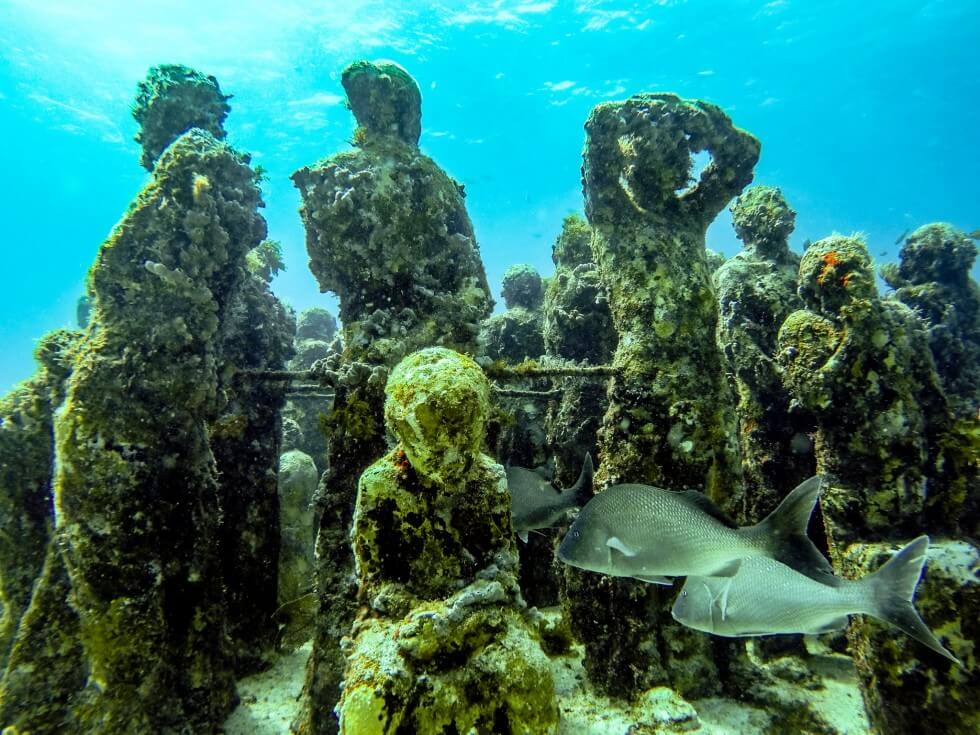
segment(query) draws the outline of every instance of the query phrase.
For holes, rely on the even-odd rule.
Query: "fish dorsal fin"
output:
[[[787,495],[776,509],[760,523],[750,529],[751,533],[758,534],[773,558],[806,576],[823,584],[835,586],[839,583],[834,576],[830,563],[807,536],[807,526],[822,489],[822,478],[815,476],[803,482]]]
[[[585,505],[593,495],[593,485],[594,471],[593,462],[590,454],[586,453],[580,473],[575,485],[563,491],[563,496],[567,495],[575,505],[580,507]]]
[[[673,585],[673,580],[664,576],[650,575],[634,574],[631,578],[648,583],[660,585],[671,586]]]
[[[627,545],[616,536],[611,536],[606,542],[608,547],[619,552],[625,556],[630,557],[636,556],[637,550],[632,548]]]
[[[700,492],[695,490],[677,491],[677,495],[681,497],[685,502],[696,507],[708,515],[730,528],[738,528],[737,524],[726,514],[713,503],[707,496]]]

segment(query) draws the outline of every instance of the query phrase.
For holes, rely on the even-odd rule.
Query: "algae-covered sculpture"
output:
[[[421,95],[416,81],[397,63],[358,61],[345,68],[341,80],[357,123],[353,150],[338,153],[292,175],[303,199],[301,214],[306,230],[310,266],[322,289],[339,295],[344,348],[342,355],[331,355],[322,362],[324,374],[335,392],[333,409],[322,421],[330,452],[321,481],[316,579],[319,613],[299,729],[317,735],[335,732],[336,721],[332,714],[343,666],[339,639],[348,632],[356,610],[351,588],[352,566],[348,537],[358,478],[368,464],[386,450],[382,413],[386,370],[411,351],[437,344],[471,353],[476,351],[479,325],[493,307],[490,292],[464,200],[463,188],[418,149]]]
[[[231,97],[223,94],[215,78],[179,64],[165,64],[151,68],[146,79],[140,82],[132,113],[140,127],[135,139],[143,148],[141,163],[150,172],[163,150],[182,134],[194,128],[207,131],[218,140],[223,140],[226,135],[223,124],[230,110],[227,100]]]
[[[284,427],[288,424],[290,428],[288,432],[284,430],[283,451],[299,450],[310,456],[318,468],[322,470],[327,462],[327,443],[321,427],[322,417],[329,413],[330,407],[320,396],[294,396],[289,399],[283,412]],[[299,313],[294,344],[295,353],[289,364],[289,369],[299,371],[308,370],[318,361],[340,351],[341,345],[337,335],[337,320],[328,310],[318,307],[312,307]]]
[[[527,360],[539,360],[544,350],[542,330],[543,322],[542,306],[543,281],[536,269],[526,263],[509,266],[503,277],[501,293],[507,309],[483,321],[479,338],[482,356],[490,360],[501,360],[514,364]],[[548,460],[544,422],[545,404],[516,397],[503,398],[497,403],[499,431],[490,431],[490,444],[494,454],[501,462],[531,467],[543,465]],[[549,381],[527,379],[508,385],[512,388],[543,391],[551,387]]]
[[[501,292],[507,308],[505,312],[493,315],[485,321],[481,333],[481,341],[486,355],[492,359],[504,359],[514,363],[527,359],[537,359],[543,354],[542,316],[543,286],[540,274],[533,267],[524,264],[510,266],[504,275]]]
[[[788,249],[788,238],[794,227],[795,215],[780,190],[769,186],[758,186],[749,189],[736,200],[731,209],[734,229],[745,247],[715,271],[713,277],[720,308],[718,338],[733,378],[737,399],[738,432],[745,483],[740,499],[732,508],[743,522],[758,521],[774,509],[787,489],[813,474],[814,462],[805,411],[790,411],[790,397],[783,386],[776,359],[778,330],[785,317],[803,305],[795,290],[800,257]]]
[[[56,536],[16,639],[3,686],[3,724],[34,733],[118,733],[216,730],[234,698],[235,640],[228,629],[247,615],[230,614],[226,604],[225,553],[244,550],[223,535],[223,494],[210,441],[227,403],[218,392],[228,377],[225,348],[248,346],[248,330],[236,328],[234,314],[242,305],[246,255],[266,234],[256,176],[247,159],[206,130],[184,127],[191,117],[175,113],[186,90],[179,81],[157,87],[152,80],[175,71],[172,67],[152,69],[134,112],[141,121],[155,121],[142,137],[153,176],[101,248],[88,277],[95,308],[83,339],[74,348],[64,404],[54,419]],[[263,519],[254,507],[253,530],[278,536],[275,516]],[[201,75],[182,72],[177,76],[196,86]],[[277,452],[274,439],[260,448],[263,455]],[[270,299],[263,283],[255,297]],[[224,101],[213,84],[210,99]],[[263,338],[276,339],[271,327]],[[223,114],[212,116],[218,128]]]
[[[898,299],[914,309],[926,322],[930,346],[944,390],[955,413],[962,417],[975,418],[980,407],[980,287],[969,274],[977,255],[977,247],[974,241],[948,224],[936,223],[918,228],[907,237],[900,253],[900,264],[887,264],[880,269],[883,277],[893,289]]]
[[[583,173],[587,217],[593,231],[591,244],[619,339],[613,362],[619,373],[612,380],[600,437],[601,464],[596,482],[641,482],[668,488],[698,487],[720,504],[728,504],[740,486],[732,401],[724,375],[723,359],[715,340],[717,308],[705,254],[705,231],[712,220],[751,180],[760,145],[754,137],[736,128],[719,107],[700,101],[689,101],[670,94],[641,94],[622,102],[604,103],[593,109],[587,121]],[[629,582],[569,577],[568,606],[586,648],[586,666],[592,679],[604,690],[630,694],[667,681],[683,694],[711,692],[718,679],[705,638],[678,626],[669,616],[669,595]],[[706,151],[712,160],[696,179],[692,178],[694,155]]]
[[[953,530],[963,491],[944,487],[944,483],[960,484],[962,480],[942,477],[942,437],[951,424],[947,403],[941,391],[923,326],[910,310],[901,303],[878,298],[871,261],[863,241],[855,237],[831,236],[811,245],[801,259],[798,284],[805,307],[788,315],[778,334],[779,356],[786,386],[794,398],[814,416],[817,426],[817,464],[819,472],[832,474],[836,479],[824,493],[821,502],[832,547],[844,547],[853,540],[911,539],[922,529],[938,532]]]
[[[957,454],[951,414],[937,376],[923,322],[902,302],[878,298],[871,261],[862,239],[835,235],[811,244],[801,259],[798,284],[805,308],[789,315],[779,330],[779,357],[788,391],[815,417],[817,470],[833,478],[820,501],[834,568],[843,576],[855,580],[878,568],[890,550],[923,533],[946,536],[959,533],[963,503],[977,490],[976,471],[968,471]],[[963,569],[964,556],[942,542],[933,553],[916,601],[926,623],[963,664],[964,669],[901,639],[873,620],[852,623],[850,636],[870,718],[883,731],[901,733],[917,732],[923,716],[950,725],[949,732],[973,732],[979,720],[980,678],[971,639],[980,602],[972,572]],[[915,718],[908,718],[908,701],[922,705]]]
[[[480,368],[469,358],[444,348],[430,348],[406,357],[392,372],[386,388],[385,419],[398,442],[393,450],[369,467],[360,479],[352,533],[363,612],[353,629],[338,712],[341,733],[348,735],[412,732],[424,735],[454,732],[554,733],[559,713],[547,660],[529,624],[516,579],[517,557],[510,522],[510,502],[503,468],[480,451],[490,407],[489,383]]]
[[[21,383],[0,400],[0,672],[6,665],[8,654],[22,616],[30,601],[33,586],[41,573],[54,521],[52,482],[54,463],[53,429],[54,413],[64,397],[64,382],[72,367],[72,349],[81,335],[65,330],[57,330],[43,337],[34,353],[40,368],[33,377]],[[0,725],[4,709],[0,704]]]
[[[420,94],[416,81],[396,63],[361,61],[346,67],[341,79],[358,126],[354,139],[356,150],[335,155],[296,172],[292,177],[303,198],[302,216],[306,227],[310,266],[323,291],[334,291],[340,298],[345,343],[366,359],[390,363],[411,350],[437,343],[468,350],[492,304],[471,222],[465,210],[463,188],[417,148],[420,128]]]
[[[247,270],[223,317],[220,359],[222,381],[218,392],[224,399],[218,418],[210,425],[210,444],[218,470],[221,514],[220,541],[228,633],[233,646],[237,673],[248,673],[261,668],[273,645],[277,630],[272,618],[277,606],[277,574],[280,534],[278,521],[280,510],[276,491],[282,430],[281,414],[285,403],[285,384],[240,378],[243,370],[282,370],[293,353],[294,314],[272,294],[269,283],[273,274],[267,266],[268,239],[246,255]]]

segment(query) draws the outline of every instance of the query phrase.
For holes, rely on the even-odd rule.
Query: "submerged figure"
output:
[[[321,362],[335,395],[332,409],[321,424],[329,448],[319,492],[316,576],[319,611],[302,713],[296,726],[314,735],[336,732],[336,721],[332,714],[343,669],[340,639],[349,629],[358,608],[349,588],[353,568],[348,541],[358,477],[387,448],[382,412],[386,371],[411,351],[437,344],[475,354],[480,322],[490,313],[493,303],[465,200],[464,188],[418,148],[421,127],[421,94],[417,83],[405,69],[390,61],[356,61],[344,69],[341,80],[357,125],[352,148],[295,171],[292,178],[300,192],[310,268],[323,291],[332,291],[339,297],[344,351]]]
[[[907,236],[900,253],[900,264],[887,264],[881,268],[881,276],[895,291],[895,298],[914,309],[926,323],[930,346],[944,390],[955,413],[960,417],[975,418],[980,407],[980,288],[970,272],[977,255],[977,247],[971,238],[945,223],[934,223],[919,228]]]
[[[490,407],[490,386],[481,369],[469,358],[445,348],[429,348],[406,357],[392,372],[386,388],[385,419],[399,444],[368,468],[360,479],[352,536],[363,610],[353,629],[338,712],[342,735],[467,732],[553,733],[559,717],[548,662],[531,630],[516,578],[517,557],[510,522],[510,505],[503,468],[480,451]]]
[[[803,306],[795,287],[800,257],[789,250],[788,239],[793,230],[796,215],[779,189],[769,186],[755,186],[740,195],[731,207],[734,228],[745,247],[712,274],[720,310],[718,339],[727,361],[737,396],[738,433],[745,485],[733,510],[742,522],[753,522],[771,511],[781,499],[780,488],[793,485],[813,474],[815,464],[810,440],[805,432],[811,428],[805,411],[792,405],[788,391],[784,388],[776,358],[778,329],[787,315]]]
[[[723,358],[716,342],[717,308],[705,252],[705,232],[718,213],[751,181],[761,145],[753,136],[735,126],[719,107],[699,100],[685,100],[671,94],[639,94],[624,101],[603,103],[594,108],[587,119],[583,174],[586,213],[592,229],[591,245],[619,340],[612,363],[615,368],[599,438],[598,483],[641,482],[669,488],[700,487],[723,508],[736,496],[740,483],[733,402],[725,377]],[[570,580],[568,600],[572,620],[586,648],[585,666],[595,684],[618,694],[637,692],[656,684],[669,683],[683,694],[709,694],[720,678],[705,640],[673,622],[668,603],[653,586],[638,590],[623,588],[627,581],[592,589],[595,580]],[[706,151],[712,160],[698,175],[694,173],[694,157]]]

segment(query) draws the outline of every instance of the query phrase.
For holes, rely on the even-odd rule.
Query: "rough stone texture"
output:
[[[194,128],[205,130],[220,141],[225,137],[223,123],[230,109],[227,101],[231,97],[222,94],[216,78],[178,64],[167,64],[151,67],[146,79],[140,82],[132,113],[140,128],[134,140],[143,147],[141,163],[147,170],[151,170],[164,149],[184,133]]]
[[[806,308],[789,314],[779,331],[778,345],[785,383],[792,396],[815,417],[817,470],[834,478],[820,499],[833,557],[855,539],[866,541],[911,537],[923,529],[933,533],[956,531],[958,513],[966,497],[968,476],[954,452],[947,450],[951,418],[937,376],[922,323],[900,302],[878,299],[870,259],[863,241],[855,237],[831,236],[811,245],[801,259],[798,284]]]
[[[410,355],[392,371],[386,390],[385,418],[398,443],[395,449],[369,467],[361,477],[352,533],[362,601],[368,608],[352,632],[342,697],[338,707],[341,734],[358,735],[373,733],[513,732],[554,733],[559,719],[553,680],[545,656],[530,626],[516,581],[516,551],[510,523],[510,505],[503,468],[479,451],[491,405],[489,382],[471,359],[446,349],[432,348]]]
[[[881,275],[892,288],[896,289],[895,297],[912,308],[926,322],[930,346],[943,387],[955,414],[960,417],[975,418],[980,406],[980,287],[969,275],[977,254],[977,247],[974,241],[948,224],[936,223],[922,226],[907,237],[900,253],[900,265],[888,264],[882,267]]]
[[[544,295],[544,286],[541,276],[533,266],[526,264],[516,264],[509,267],[502,278],[501,295],[508,309],[513,309],[519,307],[530,310],[540,309]]]
[[[923,723],[934,723],[938,731],[952,735],[972,735],[980,730],[980,566],[980,552],[974,544],[964,541],[939,541],[929,548],[925,572],[916,592],[915,605],[926,623],[964,664],[962,668],[881,622],[868,618],[853,621],[849,634],[856,664],[864,686],[865,703],[872,723],[881,732],[890,735],[912,735],[923,732]],[[854,544],[847,549],[842,560],[843,573],[850,578],[859,578],[881,566],[900,546],[893,544]]]
[[[79,333],[58,330],[43,337],[34,353],[40,368],[33,377],[21,383],[0,400],[0,671],[6,666],[8,654],[22,616],[27,608],[35,581],[40,576],[53,525],[53,507],[52,478],[54,463],[53,414],[64,398],[64,382],[71,368],[71,350],[78,343]]]
[[[230,378],[223,378],[220,393],[225,399],[218,418],[211,424],[210,441],[219,476],[221,519],[220,529],[222,569],[227,609],[227,627],[235,655],[237,673],[241,675],[261,668],[273,648],[277,631],[272,617],[277,607],[277,580],[280,533],[278,497],[276,491],[282,429],[280,415],[285,402],[285,383],[252,380],[233,370]],[[264,267],[253,270],[250,262],[249,273],[234,296],[224,317],[221,359],[225,368],[282,371],[291,355],[295,322],[291,311],[272,294],[268,282],[272,274]]]
[[[311,457],[298,450],[293,450],[283,454],[280,458],[278,482],[280,539],[278,584],[278,605],[284,605],[311,591],[313,584],[315,529],[313,503],[319,477],[319,473]]]
[[[696,487],[726,506],[735,495],[740,482],[732,405],[716,340],[717,308],[705,254],[705,232],[712,219],[750,182],[759,151],[759,141],[735,127],[719,107],[700,101],[687,101],[670,94],[645,94],[595,107],[587,120],[583,172],[587,216],[593,229],[591,246],[609,302],[619,341],[613,362],[619,373],[612,382],[600,436],[598,483],[641,482],[669,488]],[[626,696],[667,682],[684,696],[704,693],[716,686],[716,674],[706,637],[677,625],[669,615],[671,592],[654,586],[581,574],[568,582],[571,618],[586,646],[586,670],[600,689]],[[705,150],[712,162],[692,181],[693,156]]]
[[[492,301],[460,186],[417,148],[420,125],[420,97],[416,83],[400,66],[386,62],[357,62],[345,69],[342,80],[359,127],[354,135],[355,150],[334,155],[292,176],[304,199],[301,212],[306,228],[310,266],[323,291],[334,291],[340,299],[344,354],[328,356],[322,363],[323,380],[336,390],[333,409],[321,422],[330,452],[319,488],[316,585],[319,608],[303,709],[294,726],[299,732],[319,735],[336,732],[337,722],[332,713],[344,664],[338,642],[348,633],[356,612],[355,583],[348,537],[358,479],[370,462],[386,451],[382,414],[383,390],[388,368],[414,349],[439,344],[466,352],[475,352],[480,321],[490,313]]]
[[[726,257],[722,254],[709,248],[706,248],[706,256],[709,272],[713,274],[726,262]]]
[[[787,316],[803,306],[795,289],[800,257],[788,249],[788,238],[794,228],[795,216],[779,189],[767,186],[751,187],[735,201],[731,209],[735,230],[745,248],[718,268],[712,275],[720,307],[718,341],[726,357],[737,400],[736,406],[744,483],[743,492],[732,507],[741,523],[756,523],[772,511],[787,492],[813,474],[815,461],[807,431],[812,429],[812,421],[804,410],[791,410],[791,398],[783,385],[776,357],[777,330]]]

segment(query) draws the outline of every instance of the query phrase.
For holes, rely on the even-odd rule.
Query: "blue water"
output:
[[[911,1],[691,0],[687,2],[482,2],[462,3],[258,1],[0,0],[0,187],[4,216],[0,344],[0,392],[34,371],[31,353],[36,338],[54,327],[75,325],[75,301],[99,245],[145,180],[129,109],[138,82],[153,64],[179,62],[216,76],[232,103],[228,139],[270,172],[264,190],[270,235],[284,244],[288,270],[274,281],[274,290],[298,309],[336,301],[321,294],[308,270],[297,195],[288,177],[293,170],[346,147],[353,125],[339,82],[340,70],[354,58],[393,58],[414,74],[423,91],[423,149],[464,184],[488,275],[495,290],[508,264],[528,261],[548,274],[551,245],[566,212],[582,209],[579,176],[584,121],[593,104],[643,91],[670,91],[715,102],[764,143],[755,181],[779,186],[799,213],[793,246],[836,232],[864,231],[878,262],[896,259],[898,235],[921,224],[945,220],[966,231],[980,228],[980,2],[973,0]],[[726,215],[709,230],[708,245],[729,255],[739,248]]]

